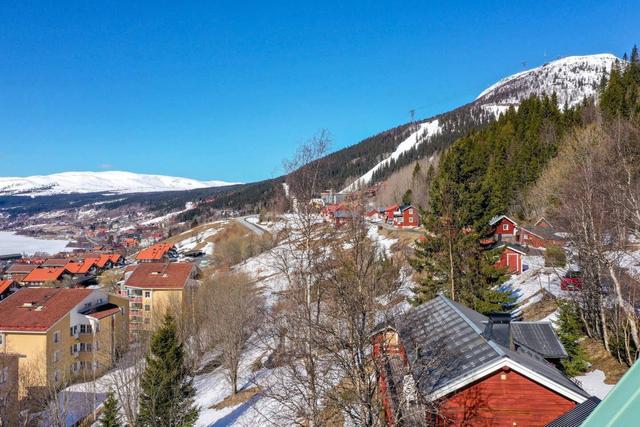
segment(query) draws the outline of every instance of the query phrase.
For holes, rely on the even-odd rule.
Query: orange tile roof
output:
[[[146,289],[183,289],[187,283],[194,268],[193,263],[144,263],[136,266],[125,282],[125,286]]]
[[[67,270],[63,267],[49,268],[44,267],[40,267],[35,269],[25,276],[22,281],[27,282],[39,282],[54,281],[59,280],[60,276]]]
[[[118,253],[114,253],[110,255],[110,260],[114,263],[118,262],[122,257],[122,255]]]
[[[173,244],[163,244],[155,244],[151,246],[140,251],[136,257],[137,260],[160,260],[173,248]]]
[[[99,254],[99,258],[96,263],[96,264],[99,268],[103,268],[106,266],[107,262],[111,261],[110,255],[108,254]]]
[[[16,283],[12,280],[0,280],[0,294],[4,293],[13,283]]]
[[[86,273],[90,270],[92,266],[96,265],[99,258],[97,257],[87,257],[81,262],[77,262],[69,263],[65,268],[70,272],[76,274],[82,274]]]
[[[71,289],[49,288],[24,288],[12,294],[0,303],[0,330],[35,331],[46,331],[67,314],[72,309],[93,292],[92,290],[79,288]]]

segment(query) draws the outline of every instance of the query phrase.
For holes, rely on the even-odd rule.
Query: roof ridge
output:
[[[502,350],[498,344],[486,338],[482,330],[463,313],[457,308],[453,302],[445,296],[439,293],[438,297],[442,298],[444,302],[456,312],[475,332],[487,342],[497,354],[504,357],[508,357],[506,353]]]

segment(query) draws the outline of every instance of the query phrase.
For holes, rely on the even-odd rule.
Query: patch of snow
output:
[[[341,191],[346,192],[355,191],[370,183],[375,172],[389,164],[392,160],[396,160],[404,153],[418,146],[432,136],[441,132],[440,124],[438,119],[420,123],[417,130],[409,135],[406,139],[399,144],[391,155],[377,164],[372,168],[344,189]]]
[[[603,400],[609,392],[615,385],[604,384],[605,374],[600,370],[594,370],[583,375],[574,377],[577,380],[581,383],[583,389],[590,394],[595,396]]]

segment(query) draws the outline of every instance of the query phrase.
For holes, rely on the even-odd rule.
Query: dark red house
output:
[[[518,223],[505,215],[500,215],[502,216],[497,216],[492,219],[489,224],[494,230],[494,237],[496,241],[500,241],[509,242],[515,243],[518,230]]]
[[[549,322],[512,322],[510,314],[496,313],[488,317],[439,295],[435,298],[380,326],[372,338],[374,359],[380,387],[379,391],[388,425],[493,426],[543,426],[588,399],[589,395],[556,368],[555,364],[567,354]]]
[[[526,255],[525,249],[513,244],[507,244],[502,246],[502,250],[500,258],[494,267],[501,268],[506,268],[510,274],[519,274],[523,272],[523,256]]]
[[[387,206],[384,210],[384,220],[388,223],[393,223],[396,211],[398,210],[400,206],[396,204],[397,205],[393,205]]]
[[[396,227],[418,227],[420,224],[420,216],[418,210],[414,206],[410,205],[402,205],[394,212],[393,225]]]

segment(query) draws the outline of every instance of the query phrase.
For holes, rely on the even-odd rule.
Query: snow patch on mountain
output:
[[[15,195],[38,196],[62,194],[87,193],[96,193],[121,194],[143,192],[153,192],[178,191],[230,185],[235,184],[222,181],[200,181],[187,178],[158,175],[139,174],[119,171],[105,171],[103,172],[67,172],[41,176],[19,177],[0,177],[0,195]]]
[[[388,165],[391,161],[396,160],[404,153],[419,145],[425,140],[441,131],[439,120],[437,119],[418,124],[418,130],[414,131],[404,140],[399,144],[391,155],[380,162],[344,189],[342,190],[345,192],[355,191],[365,186],[371,182],[376,171]]]
[[[556,60],[535,68],[514,74],[503,79],[486,89],[474,101],[483,105],[499,105],[504,106],[517,105],[524,99],[534,94],[538,95],[555,93],[558,98],[558,103],[561,107],[565,105],[574,106],[582,102],[585,98],[595,95],[604,75],[608,75],[614,63],[620,59],[611,54],[597,54],[584,56],[570,56]]]

